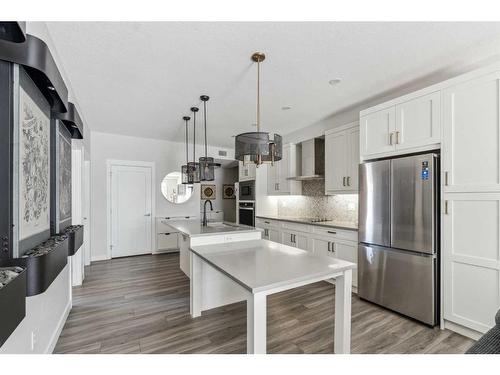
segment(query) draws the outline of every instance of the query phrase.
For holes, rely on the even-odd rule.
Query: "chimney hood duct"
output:
[[[320,180],[324,179],[325,163],[325,141],[321,138],[316,138],[301,142],[301,149],[302,157],[301,170],[302,172],[300,176],[295,177],[291,177],[288,179],[297,181]]]

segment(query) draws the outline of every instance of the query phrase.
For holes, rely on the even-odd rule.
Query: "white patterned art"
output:
[[[50,121],[48,117],[25,91],[20,87],[20,108],[19,161],[19,240],[24,239],[41,232],[50,229],[50,168],[49,164],[50,146]]]
[[[61,134],[59,137],[59,221],[61,222],[71,218],[71,147],[70,143]]]

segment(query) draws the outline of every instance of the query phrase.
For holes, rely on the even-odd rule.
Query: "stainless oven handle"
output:
[[[241,210],[249,210],[253,211],[254,209],[254,208],[240,207],[238,208]]]

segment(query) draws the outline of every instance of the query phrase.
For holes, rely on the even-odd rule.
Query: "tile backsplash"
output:
[[[324,218],[339,221],[343,221],[357,223],[358,219],[358,194],[346,194],[329,196],[325,196],[324,180],[312,180],[310,181],[303,181],[303,195],[299,196],[281,196],[278,200],[278,216],[287,217]]]

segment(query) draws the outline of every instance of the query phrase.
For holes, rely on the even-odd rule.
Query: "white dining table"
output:
[[[335,279],[334,334],[334,352],[341,354],[350,353],[351,317],[351,296],[352,270],[357,266],[353,263],[330,257],[321,256],[289,246],[266,240],[255,240],[196,246],[189,249],[192,253],[190,264],[191,269],[190,288],[190,313],[193,318],[200,317],[203,310],[216,307],[222,303],[247,300],[247,353],[266,354],[267,335],[266,328],[267,296],[276,293],[325,280]],[[217,277],[212,276],[216,273]]]

